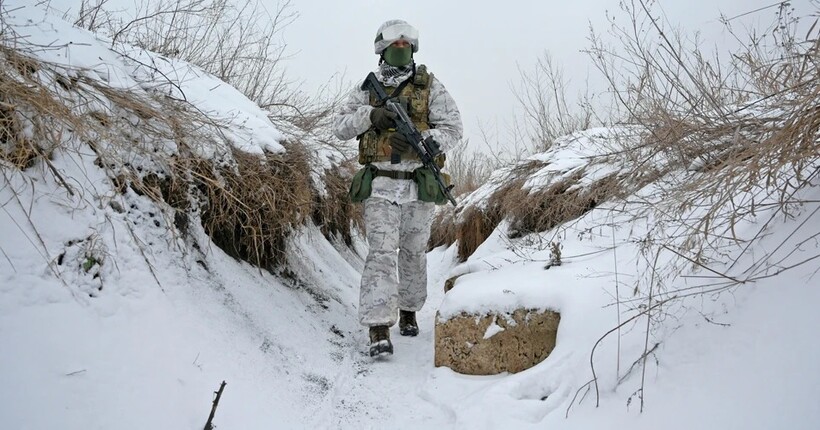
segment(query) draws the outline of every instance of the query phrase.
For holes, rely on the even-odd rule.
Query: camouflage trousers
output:
[[[417,201],[408,202],[400,205],[381,198],[373,197],[364,200],[364,217],[369,249],[362,275],[359,308],[359,321],[365,326],[384,325],[392,326],[396,323],[398,310],[418,311],[424,304],[427,294],[427,281],[426,248],[429,236],[434,204]]]

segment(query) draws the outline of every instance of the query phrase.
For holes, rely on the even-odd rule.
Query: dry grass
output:
[[[59,182],[72,192],[68,185],[51,163],[51,153],[63,143],[66,130],[74,130],[79,133],[84,132],[83,120],[72,113],[67,106],[65,97],[42,85],[38,77],[43,72],[41,64],[5,45],[0,45],[0,122],[0,158],[19,169],[33,167],[39,160],[48,168]]]
[[[352,227],[362,231],[364,225],[362,205],[351,203],[348,194],[349,185],[356,168],[351,161],[325,171],[324,176],[325,193],[321,194],[315,191],[313,197],[312,219],[315,225],[319,226],[324,236],[330,239],[335,237],[340,239],[348,246],[352,245]]]
[[[639,196],[629,205],[633,216],[654,220],[646,234],[636,239],[646,270],[636,279],[629,304],[633,319],[646,316],[644,349],[638,361],[642,373],[639,392],[643,393],[647,358],[655,348],[650,345],[656,325],[685,313],[686,297],[717,297],[720,293],[815,262],[820,256],[816,249],[818,211],[805,212],[803,223],[782,223],[801,212],[802,199],[820,184],[820,36],[816,12],[803,18],[809,26],[800,29],[801,18],[792,16],[791,2],[780,2],[739,16],[776,11],[772,26],[754,29],[746,36],[733,34],[737,40],[748,40],[745,47],[733,53],[728,63],[702,52],[700,47],[666,26],[667,21],[650,1],[621,2],[627,25],[611,21],[610,33],[622,44],[611,48],[593,33],[590,56],[609,82],[625,121],[642,125],[646,132],[641,142],[624,150],[634,155],[635,175],[663,160],[665,174],[654,182],[653,195]],[[761,241],[776,223],[786,239],[764,250]],[[681,283],[681,277],[693,269],[705,273]],[[659,255],[674,255],[660,265]],[[732,19],[724,19],[731,33]],[[753,263],[740,263],[750,255]],[[619,329],[627,320],[601,338]]]
[[[309,166],[307,157],[292,144],[284,154],[267,154],[264,160],[256,156],[234,150],[232,154],[237,163],[236,169],[221,169],[215,172],[209,163],[197,163],[192,172],[197,179],[197,185],[204,194],[207,205],[201,216],[205,230],[217,245],[231,255],[260,267],[272,270],[282,263],[287,239],[292,231],[311,215],[312,196],[309,184]]]
[[[118,5],[110,4],[108,0],[80,0],[78,14],[72,17],[76,26],[111,37],[113,47],[123,42],[172,58],[178,58],[198,66],[239,90],[258,105],[273,112],[278,117],[292,111],[304,112],[308,101],[298,86],[286,78],[283,63],[288,56],[281,32],[298,16],[288,1],[279,2],[274,6],[257,1],[237,2],[226,0],[149,0],[136,2],[127,14]]]
[[[454,187],[452,193],[456,198],[470,194],[484,184],[499,163],[483,153],[475,151],[469,151],[469,141],[465,140],[455,148],[448,150],[445,171],[451,176]],[[485,240],[487,236],[496,226],[497,222],[467,232],[460,227],[456,227],[457,219],[465,219],[464,215],[457,215],[461,208],[457,209],[448,204],[443,206],[437,206],[431,226],[431,232],[428,244],[428,250],[441,246],[449,246],[458,241],[461,247],[467,247],[463,252],[469,255]],[[473,224],[479,222],[479,218],[471,218],[478,215],[478,211],[472,211],[466,215]],[[459,235],[464,235],[460,239]]]
[[[488,197],[484,205],[472,204],[461,206],[454,211],[438,211],[428,248],[458,243],[458,261],[466,261],[504,219],[509,223],[507,234],[512,239],[546,231],[581,216],[607,200],[623,196],[626,190],[635,187],[624,187],[622,177],[612,174],[582,187],[580,180],[585,174],[584,169],[579,169],[541,188],[530,189],[525,185],[534,173],[546,165],[539,161],[526,161],[520,163],[512,169]],[[636,182],[646,184],[646,180]]]
[[[458,251],[457,256],[458,260],[462,262],[467,260],[475,251],[490,235],[498,225],[502,218],[501,213],[492,209],[486,211],[473,207],[467,207],[459,217],[460,221],[455,228],[458,245]]]
[[[432,221],[430,235],[426,249],[431,250],[440,246],[448,246],[452,244],[457,240],[456,229],[453,228],[455,211],[451,204],[442,206],[437,206]]]
[[[735,233],[737,224],[754,219],[757,204],[764,201],[782,203],[777,211],[787,216],[795,202],[791,197],[800,189],[812,186],[809,173],[820,161],[820,67],[820,28],[816,25],[798,33],[799,18],[792,16],[787,2],[771,6],[776,10],[776,22],[748,38],[749,43],[733,55],[730,63],[726,64],[688,47],[684,41],[662,28],[662,21],[651,14],[651,3],[641,1],[622,7],[632,24],[627,26],[613,26],[612,30],[623,43],[618,52],[602,43],[593,35],[592,58],[614,88],[620,88],[618,101],[630,122],[642,125],[646,131],[639,148],[625,148],[634,155],[635,173],[654,164],[653,159],[664,158],[667,170],[690,173],[664,178],[658,184],[662,198],[657,202],[646,202],[646,210],[662,216],[686,221],[674,234],[687,238],[676,249],[685,255],[697,256],[709,251],[719,252],[727,238],[738,243],[746,241]],[[650,246],[671,245],[673,241],[656,231],[655,241],[648,242]],[[660,37],[656,43],[643,43],[644,32],[657,33]],[[696,217],[689,218],[695,204],[708,209]],[[735,34],[739,41],[747,37]]]
[[[130,189],[155,201],[172,215],[171,223],[184,235],[190,222],[198,219],[214,242],[229,254],[263,268],[272,269],[284,266],[284,251],[289,237],[295,228],[312,218],[319,223],[326,235],[339,235],[350,244],[350,219],[357,219],[356,210],[343,197],[347,190],[344,169],[327,172],[327,191],[320,199],[310,180],[311,161],[300,143],[285,144],[288,150],[281,154],[266,154],[262,157],[232,149],[220,132],[227,126],[203,114],[187,103],[158,95],[109,87],[102,82],[86,78],[82,72],[40,62],[5,44],[0,47],[3,62],[0,71],[0,154],[4,162],[0,169],[24,169],[42,165],[72,194],[77,191],[50,162],[53,151],[82,151],[89,146],[96,155],[95,164],[106,171],[114,189],[124,192]],[[213,157],[200,156],[202,147],[222,148],[223,153]]]
[[[456,197],[473,192],[486,182],[492,172],[495,168],[499,167],[499,163],[483,153],[475,151],[468,151],[469,147],[469,140],[465,140],[461,144],[447,152],[446,168],[444,170],[451,175],[454,188],[451,192]]]
[[[529,192],[522,190],[512,191],[503,196],[503,207],[510,220],[509,238],[514,238],[549,230],[568,221],[578,218],[594,208],[603,201],[618,196],[620,188],[616,176],[612,175],[597,181],[588,187],[581,187],[578,182],[584,171],[578,171],[571,177],[553,183],[549,186],[539,191]]]
[[[14,105],[7,103],[6,100],[0,100],[0,146],[3,150],[0,154],[0,158],[10,163],[14,166],[19,169],[30,167],[32,163],[38,156],[37,149],[30,140],[25,138],[22,132],[22,127]],[[9,88],[9,83],[4,74],[0,74],[0,94],[3,94],[2,98],[7,99],[6,95]]]

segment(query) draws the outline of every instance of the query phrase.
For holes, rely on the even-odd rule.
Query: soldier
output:
[[[358,85],[350,94],[334,121],[334,134],[345,141],[357,137],[359,142],[359,163],[376,167],[369,197],[364,200],[364,219],[369,249],[361,279],[359,317],[361,324],[369,327],[371,357],[394,353],[389,330],[396,322],[398,309],[400,335],[417,336],[418,328],[415,313],[422,308],[427,296],[426,247],[435,203],[420,201],[413,171],[421,165],[417,155],[403,135],[395,131],[396,114],[377,102],[374,96]],[[422,65],[414,63],[414,55],[419,49],[418,31],[403,20],[390,20],[379,26],[373,46],[380,59],[375,74],[389,95],[403,105],[424,138],[432,137],[444,152],[456,145],[462,137],[462,121],[456,104],[441,82]]]

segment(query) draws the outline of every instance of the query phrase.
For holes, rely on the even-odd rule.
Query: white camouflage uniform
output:
[[[364,218],[369,251],[362,274],[360,295],[359,318],[362,324],[368,326],[386,325],[391,326],[397,322],[397,310],[418,311],[424,304],[427,294],[426,248],[435,204],[419,201],[415,181],[380,176],[373,179],[371,196],[364,201]],[[460,113],[454,101],[441,82],[431,74],[428,122],[431,128],[421,132],[424,137],[432,136],[444,152],[454,147],[462,137],[463,129]],[[362,90],[360,82],[352,91],[334,121],[334,134],[342,140],[352,139],[371,128],[370,114],[373,108],[370,104],[370,93]],[[379,169],[411,172],[422,165],[417,161],[402,161],[396,165],[385,162],[372,162]],[[381,72],[384,65],[374,72],[381,83],[387,86],[394,86],[401,82],[386,82]]]

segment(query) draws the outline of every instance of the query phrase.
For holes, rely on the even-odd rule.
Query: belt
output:
[[[394,179],[415,180],[416,176],[415,172],[399,171],[387,170],[377,169],[374,176],[381,176],[388,177]]]

